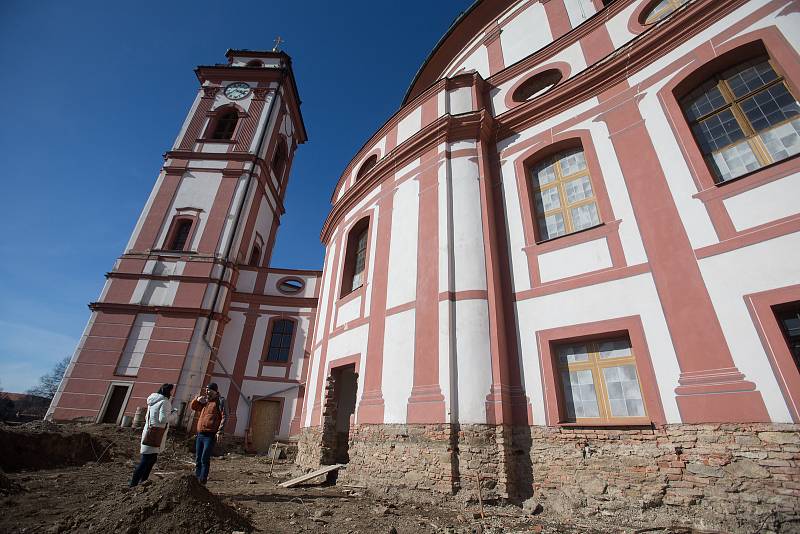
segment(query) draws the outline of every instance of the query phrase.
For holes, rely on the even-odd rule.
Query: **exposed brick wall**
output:
[[[387,488],[423,491],[427,497],[456,494],[460,499],[474,499],[478,473],[482,478],[482,497],[520,501],[534,495],[549,512],[567,516],[601,514],[606,516],[625,511],[654,520],[686,510],[685,519],[698,527],[737,531],[756,530],[763,520],[774,513],[800,514],[800,425],[740,424],[708,424],[700,425],[670,425],[656,429],[579,429],[477,425],[361,425],[350,428],[350,463],[338,480],[381,490]],[[298,464],[308,468],[318,467],[321,456],[322,433],[319,427],[303,429],[298,446]]]
[[[642,510],[669,507],[691,507],[694,518],[709,526],[740,529],[743,525],[752,525],[774,512],[800,513],[800,425],[736,424],[707,424],[703,425],[671,425],[655,430],[598,430],[545,428],[515,429],[515,439],[525,440],[529,434],[535,494],[558,508],[597,512],[627,509]]]

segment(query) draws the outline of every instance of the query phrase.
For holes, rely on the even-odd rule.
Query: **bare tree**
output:
[[[40,377],[39,384],[25,392],[30,395],[35,395],[49,399],[53,398],[64,375],[68,366],[70,358],[66,357],[57,362],[52,370]]]

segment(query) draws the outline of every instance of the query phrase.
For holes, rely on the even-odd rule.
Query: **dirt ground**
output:
[[[315,532],[326,533],[450,533],[454,534],[515,532],[522,533],[690,533],[686,528],[626,528],[584,519],[556,522],[542,514],[533,516],[514,506],[485,506],[483,519],[478,504],[465,506],[454,501],[436,505],[368,493],[364,488],[324,485],[323,477],[290,489],[278,488],[279,483],[302,473],[289,460],[278,460],[273,467],[268,457],[229,453],[213,459],[208,484],[205,488],[194,479],[190,439],[173,432],[165,451],[160,455],[149,484],[132,489],[126,486],[138,457],[139,432],[110,425],[57,425],[41,422],[15,427],[0,426],[0,528],[0,533],[121,532],[127,534],[158,532],[217,533],[252,532],[279,533]]]

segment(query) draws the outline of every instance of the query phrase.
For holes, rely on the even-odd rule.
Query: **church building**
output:
[[[590,508],[706,505],[703,513],[745,521],[774,510],[800,510],[800,164],[800,4],[795,0],[478,0],[454,22],[418,70],[397,112],[363,144],[332,187],[331,208],[320,234],[326,256],[321,272],[274,268],[269,264],[291,164],[306,135],[289,57],[284,52],[227,51],[228,64],[198,67],[199,91],[125,250],[110,273],[51,410],[52,418],[118,422],[162,382],[175,382],[181,407],[209,381],[217,382],[232,411],[228,430],[259,451],[275,439],[296,441],[300,466],[345,463],[339,480],[456,495],[479,477],[487,496],[520,501],[534,493],[578,497]]]

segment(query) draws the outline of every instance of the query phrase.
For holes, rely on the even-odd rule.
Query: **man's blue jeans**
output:
[[[211,455],[216,441],[216,433],[201,432],[196,435],[196,465],[195,474],[202,484],[207,481],[209,472]]]

